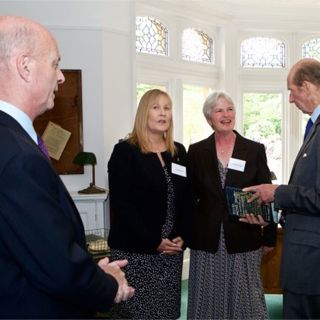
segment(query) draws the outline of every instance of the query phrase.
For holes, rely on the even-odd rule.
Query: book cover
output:
[[[278,212],[274,210],[273,203],[263,204],[259,204],[257,200],[251,201],[253,202],[248,203],[248,199],[254,194],[251,192],[244,192],[241,188],[237,188],[228,186],[225,189],[227,199],[229,214],[234,215],[242,218],[245,214],[250,213],[256,215],[261,215],[266,222],[273,222],[278,223]]]

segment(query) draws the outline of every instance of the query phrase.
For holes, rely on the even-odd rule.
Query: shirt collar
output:
[[[315,123],[320,114],[320,105],[318,105],[315,109],[311,115],[311,119],[313,123]]]
[[[37,145],[37,134],[34,129],[32,121],[29,117],[28,115],[18,108],[7,102],[0,100],[0,111],[4,112],[16,120],[23,128],[35,142]]]

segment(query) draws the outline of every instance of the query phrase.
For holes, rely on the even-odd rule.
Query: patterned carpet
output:
[[[282,319],[282,295],[278,294],[265,294],[267,305],[269,316],[271,320],[280,319]],[[188,284],[187,280],[183,280],[185,281],[182,281],[182,288],[181,309],[181,315],[180,320],[186,320],[187,306],[187,300]]]

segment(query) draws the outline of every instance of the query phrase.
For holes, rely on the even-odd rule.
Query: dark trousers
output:
[[[283,313],[284,319],[320,319],[320,295],[306,295],[296,294],[288,291],[284,291],[283,298]]]

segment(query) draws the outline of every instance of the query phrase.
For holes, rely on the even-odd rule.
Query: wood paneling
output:
[[[280,283],[279,278],[281,258],[282,250],[283,232],[283,228],[278,228],[277,240],[275,249],[266,255],[262,257],[261,269],[261,273],[262,281],[265,293],[274,294],[278,294],[282,293],[282,289],[280,287]]]
[[[64,129],[70,131],[71,135],[63,152],[59,160],[51,159],[53,165],[58,173],[59,174],[84,174],[83,166],[80,166],[73,163],[73,159],[79,152],[83,150],[82,123],[82,95],[81,70],[62,70],[65,77],[65,81],[59,88],[55,95],[54,108],[37,117],[34,122],[34,128],[38,134],[42,135],[50,120]]]

